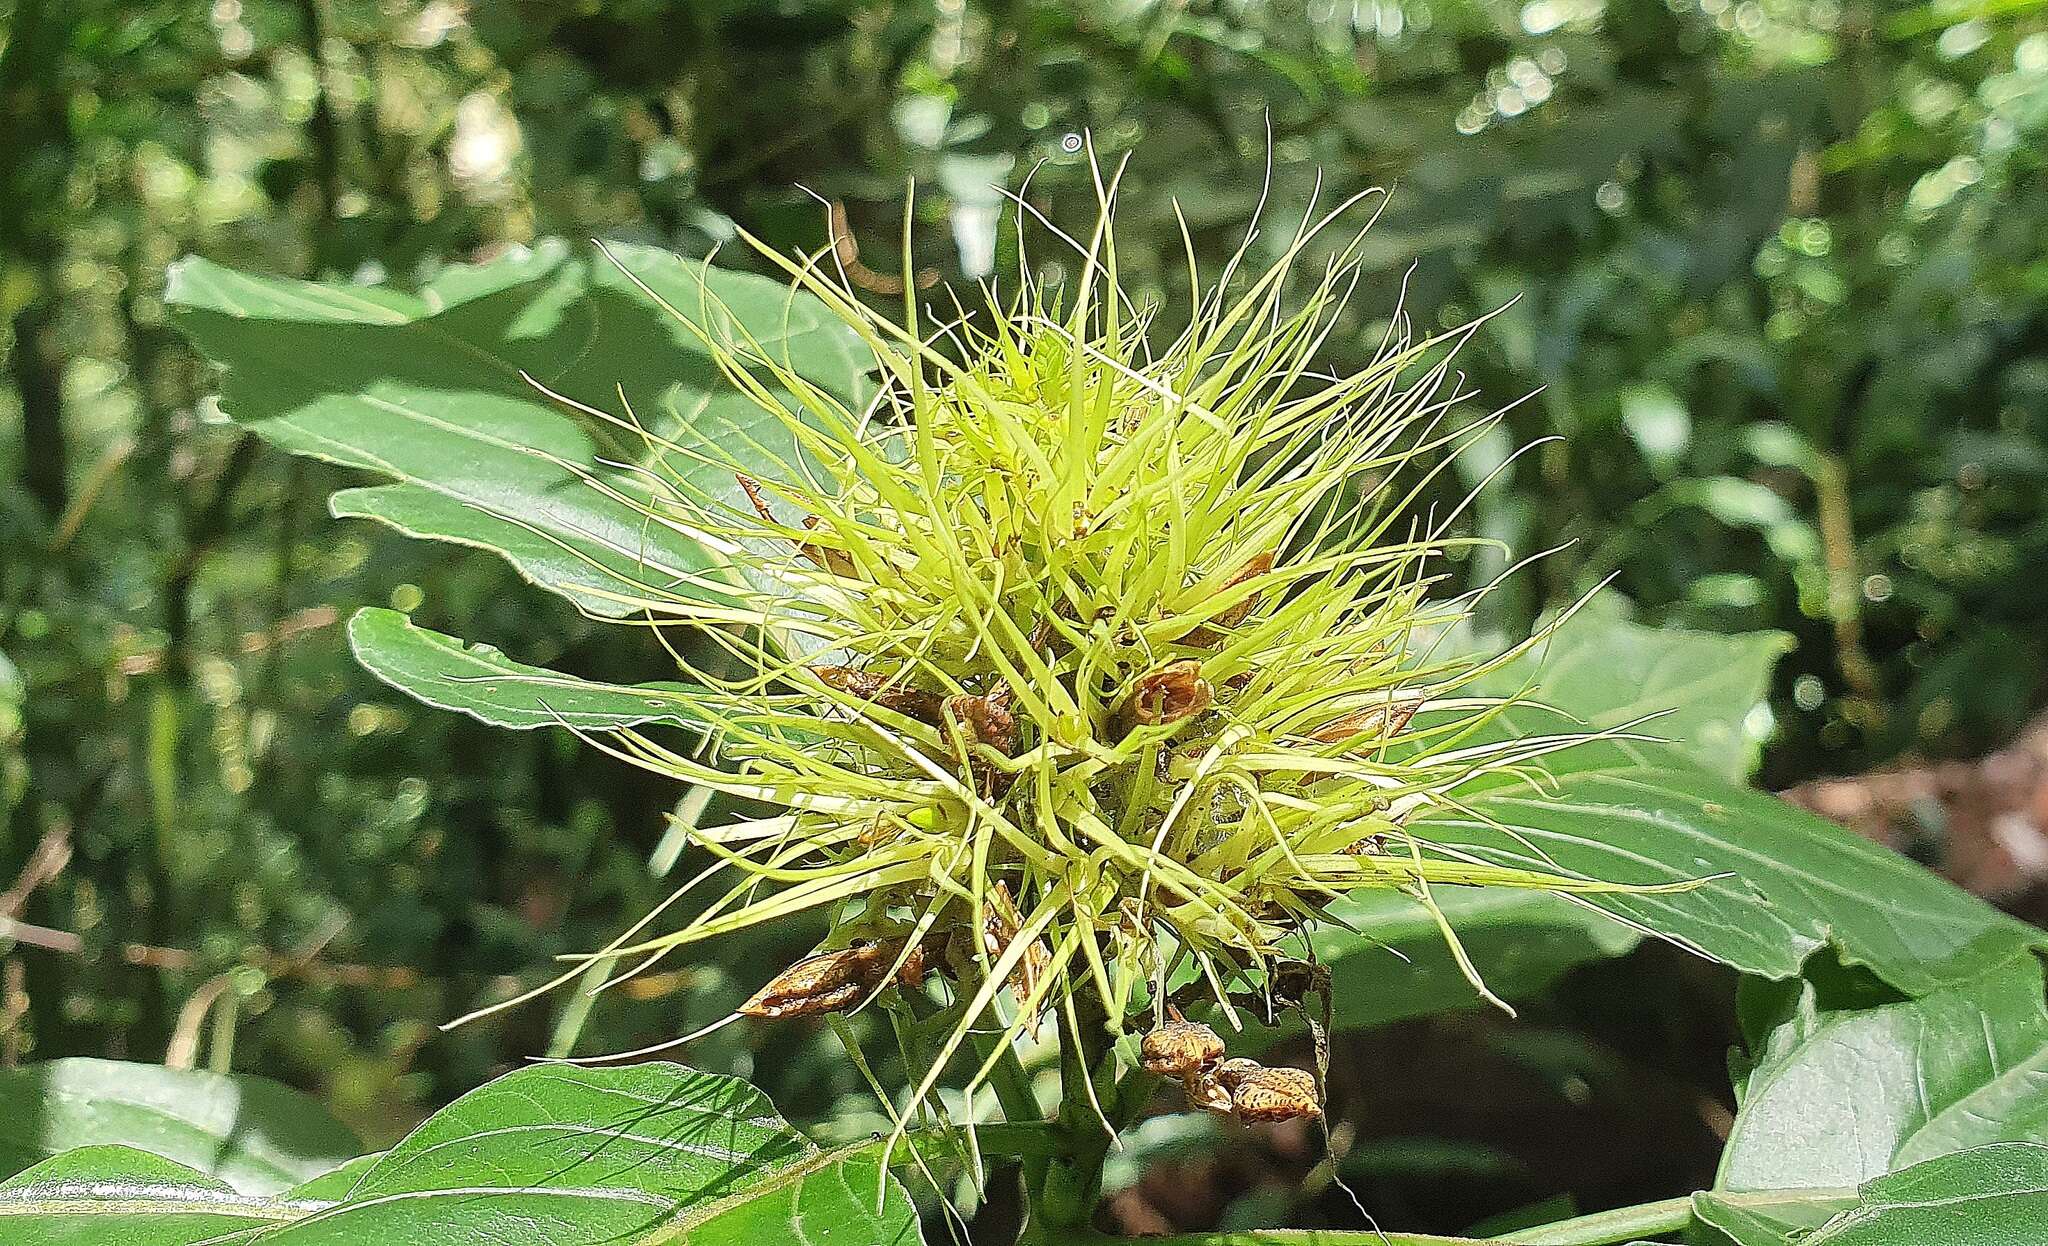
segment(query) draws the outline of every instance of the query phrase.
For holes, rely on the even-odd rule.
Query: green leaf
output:
[[[1873,1181],[1861,1189],[1861,1206],[1836,1216],[1805,1242],[1813,1246],[1981,1246],[1992,1242],[2029,1243],[2048,1241],[2048,1146],[2010,1143],[1981,1147],[1917,1164]]]
[[[1741,1246],[1951,1246],[1987,1246],[2048,1241],[2048,1146],[2030,1143],[1998,1143],[1952,1153],[1877,1177],[1852,1192],[1836,1190],[1789,1191],[1764,1195],[1707,1192],[1694,1196],[1694,1214]]]
[[[16,1246],[188,1246],[209,1241],[236,1242],[302,1214],[283,1203],[241,1193],[199,1171],[152,1154],[124,1146],[88,1146],[50,1158],[0,1184],[0,1238]]]
[[[1793,645],[1789,634],[1773,631],[1727,634],[1649,627],[1626,620],[1621,602],[1610,595],[1594,599],[1566,621],[1544,645],[1489,676],[1481,689],[1502,697],[1524,691],[1541,706],[1516,707],[1505,716],[1517,735],[1530,735],[1569,730],[1609,730],[1656,715],[1638,730],[1664,739],[1702,768],[1731,779],[1744,779],[1754,770],[1763,736],[1757,711],[1766,707],[1773,669]]]
[[[226,413],[288,451],[375,472],[395,483],[337,494],[336,514],[374,518],[410,534],[498,550],[528,578],[600,616],[623,617],[633,609],[605,595],[637,581],[661,585],[710,563],[695,543],[651,521],[629,501],[646,493],[632,474],[599,462],[645,462],[649,449],[636,435],[567,411],[531,383],[618,416],[623,394],[644,426],[685,446],[710,443],[746,462],[795,457],[789,435],[720,375],[705,347],[635,284],[636,277],[683,314],[707,320],[705,294],[722,303],[729,318],[814,384],[854,406],[868,393],[867,363],[854,335],[814,301],[765,278],[713,269],[651,248],[614,244],[617,263],[552,242],[479,266],[454,268],[417,294],[341,283],[310,283],[244,274],[192,256],[171,267],[166,297],[177,324],[200,351],[223,367],[221,405]],[[669,454],[665,469],[717,497],[741,501],[731,474]],[[597,476],[628,497],[608,497],[583,476]]]
[[[1903,993],[1920,994],[1971,978],[2048,941],[2043,932],[1998,911],[1895,853],[1770,796],[1698,770],[1671,749],[1639,745],[1596,745],[1553,754],[1540,778],[1504,782],[1466,796],[1475,817],[1431,819],[1428,836],[1463,845],[1486,859],[1529,867],[1552,867],[1603,880],[1634,884],[1709,878],[1691,891],[1600,898],[1600,905],[1748,973],[1774,979],[1794,978],[1814,951],[1832,943],[1845,963],[1865,966]]]
[[[616,1069],[539,1065],[516,1071],[456,1100],[387,1153],[275,1199],[255,1203],[193,1171],[133,1152],[99,1148],[55,1159],[0,1188],[0,1239],[19,1246],[134,1240],[152,1246],[191,1246],[240,1229],[235,1241],[263,1246],[321,1246],[402,1240],[415,1246],[463,1246],[482,1241],[518,1242],[523,1246],[580,1246],[595,1241],[690,1243],[695,1246],[781,1241],[801,1246],[905,1244],[919,1241],[915,1211],[870,1148],[821,1153],[781,1120],[762,1094],[742,1082],[661,1062]]]
[[[0,1072],[0,1120],[0,1173],[15,1173],[73,1148],[113,1144],[137,1147],[184,1165],[240,1191],[257,1194],[274,1193],[327,1170],[360,1150],[360,1142],[315,1100],[268,1079],[72,1057]]]
[[[1745,1084],[1742,1106],[1722,1158],[1718,1186],[1734,1190],[1857,1185],[1887,1172],[1956,1151],[1997,1142],[2048,1142],[2048,1016],[2041,964],[2028,955],[1979,979],[1913,1000],[1860,1011],[1818,1012],[1809,993],[1801,1007],[1766,1039]]]
[[[1495,733],[1523,737],[1621,726],[1663,709],[1675,710],[1642,726],[1672,743],[1609,740],[1578,745],[1539,759],[1527,777],[1498,774],[1460,791],[1472,815],[1430,818],[1425,833],[1499,862],[1632,884],[1713,879],[1687,892],[1599,899],[1600,906],[1748,973],[1772,979],[1794,978],[1814,951],[1832,943],[1845,963],[1865,966],[1902,993],[1919,994],[1978,976],[2029,948],[2048,946],[2043,932],[2002,914],[1891,851],[1737,781],[1750,747],[1742,727],[1762,697],[1784,639],[1774,632],[1732,637],[1652,629],[1626,622],[1596,602],[1560,628],[1546,648],[1494,674],[1484,689],[1497,695],[1524,693],[1551,709],[1517,705],[1500,717]]]
[[[1341,1028],[1377,1025],[1481,1004],[1455,962],[1433,918],[1417,901],[1385,890],[1363,890],[1331,905],[1332,923],[1315,932],[1316,952],[1333,974],[1333,1024]],[[1489,987],[1504,999],[1519,999],[1538,993],[1576,965],[1626,954],[1643,936],[1611,918],[1549,894],[1503,889],[1444,890],[1436,898]]]
[[[674,694],[683,684],[653,683],[632,687],[594,682],[511,661],[490,645],[468,644],[452,636],[418,627],[399,611],[370,607],[359,610],[347,624],[350,643],[359,661],[382,681],[430,705],[465,713],[489,724],[516,729],[563,726],[605,731],[656,722],[689,725],[696,721]]]

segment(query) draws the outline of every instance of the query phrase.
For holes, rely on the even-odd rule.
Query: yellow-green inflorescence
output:
[[[957,1016],[915,1095],[926,1096],[972,1028],[1014,1036],[1086,996],[1114,1034],[1152,1027],[1165,1015],[1167,981],[1198,983],[1220,1003],[1289,956],[1329,901],[1363,887],[1398,888],[1431,908],[1431,886],[1482,885],[1581,894],[1631,889],[1571,875],[1502,867],[1425,837],[1416,827],[1474,780],[1575,742],[1576,736],[1508,739],[1481,730],[1502,704],[1465,690],[1518,651],[1473,661],[1438,643],[1473,600],[1435,591],[1456,515],[1417,518],[1416,497],[1491,417],[1460,421],[1450,355],[1468,330],[1422,341],[1390,329],[1373,362],[1348,376],[1317,372],[1316,361],[1353,283],[1350,247],[1303,282],[1289,270],[1334,213],[1302,229],[1271,269],[1196,287],[1188,326],[1166,343],[1119,287],[1107,192],[1099,227],[1075,244],[1079,274],[1055,292],[1029,287],[927,330],[866,308],[821,261],[770,256],[863,339],[879,367],[879,397],[849,410],[711,305],[672,309],[798,449],[780,457],[646,437],[659,484],[636,504],[731,564],[700,582],[620,587],[654,622],[702,625],[722,648],[718,664],[678,659],[696,690],[675,694],[708,729],[716,753],[679,751],[633,731],[600,742],[645,767],[787,811],[693,834],[718,860],[715,898],[681,929],[654,935],[653,915],[599,956],[623,975],[696,942],[810,909],[834,914],[833,950],[769,985],[750,1008],[762,1017],[855,1007],[902,982],[941,992]],[[695,485],[709,465],[746,486],[733,502]]]

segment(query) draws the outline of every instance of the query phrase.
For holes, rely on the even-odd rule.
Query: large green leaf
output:
[[[0,1239],[21,1246],[183,1246],[212,1241],[237,1242],[303,1214],[281,1200],[243,1194],[197,1170],[150,1153],[124,1146],[89,1146],[48,1159],[0,1184]]]
[[[631,473],[600,466],[601,460],[645,462],[646,444],[612,426],[572,415],[531,382],[593,407],[619,414],[622,393],[644,425],[683,445],[708,444],[747,462],[795,457],[788,434],[722,377],[704,346],[635,284],[635,278],[692,319],[709,322],[707,294],[734,323],[812,382],[849,403],[860,403],[868,386],[855,336],[814,301],[765,278],[715,269],[647,247],[614,245],[615,264],[590,251],[548,243],[486,264],[452,269],[417,294],[339,283],[311,283],[244,274],[195,257],[172,266],[167,293],[178,327],[223,370],[222,410],[286,450],[372,471],[395,482],[336,495],[335,513],[378,519],[411,534],[497,550],[529,579],[600,615],[622,616],[631,610],[603,594],[624,580],[663,584],[708,562],[696,545],[582,479],[592,473],[630,497],[644,494]],[[663,467],[713,496],[739,500],[730,474],[669,453]]]
[[[1762,1195],[1703,1193],[1694,1197],[1694,1214],[1741,1246],[1973,1246],[2025,1246],[2048,1241],[2048,1147],[2029,1143],[2001,1143],[1950,1153],[1875,1178],[1854,1190],[1791,1191]]]
[[[1868,1183],[1861,1189],[1859,1206],[1838,1215],[1805,1241],[1810,1246],[1986,1246],[1991,1243],[2048,1243],[2048,1147],[2026,1144],[1988,1145],[1918,1164]]]
[[[1343,1028],[1377,1025],[1481,1004],[1452,955],[1433,917],[1414,899],[1384,890],[1363,890],[1332,904],[1333,923],[1317,932],[1315,949],[1333,973],[1333,1024]],[[1506,1000],[1535,995],[1576,965],[1621,955],[1640,943],[1641,935],[1626,925],[1552,894],[1502,889],[1444,890],[1436,899],[1490,989]]]
[[[821,1153],[781,1120],[761,1093],[733,1078],[698,1073],[673,1064],[653,1063],[606,1071],[543,1064],[516,1071],[463,1097],[431,1118],[393,1149],[362,1166],[345,1190],[338,1179],[319,1179],[275,1199],[254,1201],[199,1173],[129,1149],[99,1148],[58,1157],[0,1186],[0,1239],[17,1246],[136,1241],[151,1246],[192,1246],[238,1230],[235,1241],[272,1246],[320,1246],[401,1241],[417,1246],[466,1246],[478,1242],[516,1242],[524,1246],[583,1246],[591,1242],[687,1242],[697,1246],[779,1241],[796,1246],[885,1246],[919,1241],[916,1216],[900,1188],[884,1177],[873,1148]]]
[[[104,1143],[136,1146],[189,1167],[245,1193],[270,1194],[318,1174],[357,1153],[361,1143],[316,1101],[268,1079],[72,1057],[0,1072],[0,1174],[14,1174],[60,1152]]]
[[[2041,964],[2030,955],[1971,982],[1904,1002],[1860,1011],[1818,1011],[1808,989],[1788,1018],[1766,1037],[1744,1084],[1742,1106],[1723,1156],[1717,1186],[1733,1190],[1856,1185],[1895,1169],[1982,1144],[2017,1141],[2048,1143],[2048,1016]]]
[[[1639,730],[1663,738],[1699,766],[1730,779],[1744,779],[1755,767],[1762,740],[1772,671],[1793,644],[1788,634],[1772,631],[1727,634],[1644,626],[1627,620],[1622,602],[1609,594],[1584,605],[1542,645],[1487,677],[1483,690],[1506,696],[1526,690],[1535,704],[1511,710],[1506,718],[1515,734],[1528,735],[1571,729],[1604,731],[1649,718]]]
[[[1467,796],[1475,816],[1433,819],[1426,832],[1490,859],[1530,867],[1558,867],[1591,878],[1632,883],[1711,879],[1690,891],[1602,899],[1602,905],[1745,972],[1775,979],[1795,977],[1811,953],[1831,943],[1845,963],[1865,966],[1900,991],[1916,994],[1968,979],[2048,941],[2043,932],[2007,916],[1891,851],[1774,798],[1693,767],[1682,755],[1659,745],[1597,745],[1553,755],[1536,778],[1505,781]]]
[[[454,637],[418,627],[399,611],[373,607],[359,610],[348,622],[349,641],[359,661],[377,677],[429,705],[463,712],[493,725],[518,729],[557,726],[604,730],[655,722],[688,725],[695,719],[674,695],[682,684],[654,683],[632,687],[594,682],[511,661],[491,646],[466,643]]]
[[[1494,674],[1485,688],[1499,695],[1523,693],[1551,709],[1517,706],[1504,715],[1497,731],[1523,736],[1619,727],[1665,708],[1676,710],[1641,727],[1670,741],[1602,740],[1547,755],[1528,776],[1499,775],[1464,791],[1473,815],[1432,818],[1426,833],[1500,861],[1637,884],[1721,876],[1690,891],[1602,900],[1601,905],[1741,970],[1772,979],[1792,978],[1815,950],[1832,943],[1844,961],[1866,966],[1901,991],[1918,994],[1973,977],[2048,939],[1885,848],[1738,782],[1746,722],[1759,703],[1782,640],[1774,632],[1731,637],[1641,627],[1595,605],[1566,621],[1542,652]]]
[[[1426,833],[1498,860],[1626,882],[1665,882],[1724,875],[1688,892],[1600,900],[1602,907],[1750,973],[1779,980],[1795,977],[1813,952],[1832,942],[1845,961],[1868,966],[1903,992],[1919,993],[1969,979],[2044,941],[2042,932],[2007,917],[1891,852],[1737,781],[1753,746],[1748,729],[1784,640],[1776,632],[1729,636],[1643,627],[1596,603],[1564,623],[1543,649],[1491,675],[1484,689],[1499,695],[1524,694],[1548,707],[1516,706],[1492,726],[1496,738],[1618,727],[1666,709],[1675,710],[1644,725],[1668,742],[1600,741],[1549,755],[1526,777],[1501,776],[1466,792],[1473,815],[1434,818]],[[1346,1021],[1365,1024],[1470,1004],[1474,999],[1424,913],[1399,898],[1367,892],[1346,901],[1343,914],[1361,933],[1325,928],[1317,947],[1339,975],[1359,980],[1342,995],[1360,1001]],[[1492,989],[1509,998],[1537,991],[1572,965],[1631,949],[1634,932],[1555,898],[1446,891],[1437,896]],[[1414,963],[1405,965],[1375,945],[1395,946]]]
[[[1732,636],[1644,627],[1626,620],[1620,607],[1601,598],[1572,616],[1542,647],[1490,676],[1483,690],[1502,696],[1527,691],[1546,708],[1517,707],[1493,726],[1494,737],[1616,727],[1670,709],[1653,728],[1718,772],[1744,773],[1756,749],[1748,727],[1768,688],[1771,668],[1786,647],[1782,634],[1766,632]],[[1448,949],[1433,917],[1412,899],[1378,890],[1358,891],[1333,907],[1334,922],[1317,935],[1317,951],[1334,973],[1338,1025],[1372,1025],[1480,1003]],[[1633,927],[1555,896],[1513,890],[1443,890],[1436,898],[1490,990],[1508,1000],[1535,994],[1575,965],[1627,953],[1641,940]]]

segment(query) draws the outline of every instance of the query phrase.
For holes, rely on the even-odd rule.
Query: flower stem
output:
[[[1106,1045],[1103,1024],[1106,1012],[1091,990],[1081,990],[1072,997],[1071,1012],[1060,1010],[1060,1063],[1062,1095],[1057,1117],[1061,1140],[1060,1152],[1049,1164],[1037,1189],[1028,1191],[1032,1197],[1031,1224],[1027,1226],[1026,1241],[1067,1242],[1086,1232],[1101,1196],[1102,1170],[1113,1136],[1103,1114],[1115,1119],[1114,1089],[1106,1080],[1097,1087],[1101,1110],[1089,1092],[1090,1076],[1099,1066]]]
[[[1504,1234],[1491,1240],[1516,1246],[1610,1246],[1685,1229],[1693,1220],[1693,1203],[1690,1195],[1619,1208]]]

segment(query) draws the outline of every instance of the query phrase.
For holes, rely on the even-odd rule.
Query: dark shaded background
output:
[[[550,2],[14,0],[0,9],[0,777],[0,915],[11,922],[0,994],[0,1060],[88,1054],[209,1062],[310,1087],[380,1145],[435,1105],[550,1042],[567,999],[445,1036],[434,1025],[602,938],[664,891],[660,818],[677,794],[556,734],[506,734],[399,699],[354,667],[335,623],[358,603],[389,603],[532,660],[629,678],[659,671],[660,654],[524,587],[497,562],[326,519],[321,499],[345,474],[283,456],[209,414],[207,372],[165,325],[162,270],[186,251],[277,273],[413,283],[444,265],[546,235],[636,238],[701,256],[744,227],[784,247],[823,244],[826,201],[842,201],[869,268],[895,273],[905,181],[918,180],[914,268],[957,283],[1016,265],[997,183],[1066,222],[1087,221],[1094,193],[1072,135],[1129,164],[1120,216],[1125,279],[1170,307],[1183,289],[1176,202],[1211,265],[1237,247],[1271,165],[1267,255],[1310,200],[1391,184],[1360,305],[1448,325],[1521,296],[1465,356],[1474,381],[1501,403],[1535,390],[1487,453],[1562,434],[1509,469],[1473,510],[1473,529],[1524,550],[1576,542],[1493,600],[1488,624],[1510,630],[1607,574],[1650,622],[1796,636],[1757,735],[1768,785],[1986,754],[2012,741],[2048,685],[2048,4],[1956,0],[1921,6],[1830,0],[1165,0]],[[1728,978],[1653,949],[1575,976],[1520,1025],[1460,1017],[1349,1040],[1337,1086],[1352,1180],[1404,1227],[1454,1229],[1561,1188],[1592,1207],[1703,1185],[1724,1122]],[[1196,1126],[1158,1128],[1109,1211],[1123,1228],[1315,1218],[1309,1138],[1219,1153]],[[584,1050],[638,1045],[718,1014],[816,933],[785,928],[607,999],[587,1019]],[[855,1071],[810,1029],[726,1030],[690,1058],[760,1079],[792,1116],[859,1133],[874,1109]],[[1807,790],[1927,859],[1947,860],[1957,800],[1979,771],[1960,764],[1904,787]],[[2035,787],[1964,816],[1967,882],[2022,902],[2048,855],[1984,839]],[[1378,338],[1365,314],[1332,359],[1356,362]]]

